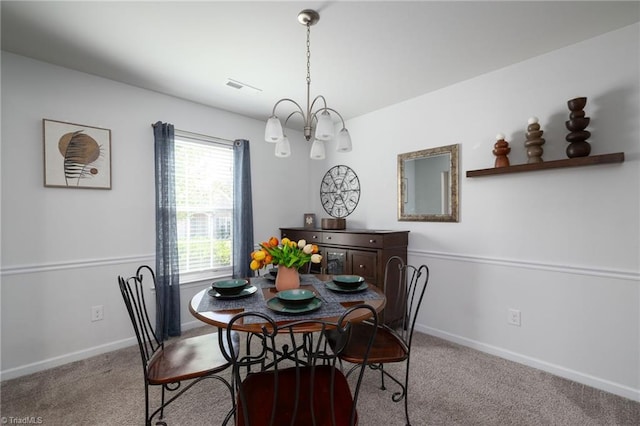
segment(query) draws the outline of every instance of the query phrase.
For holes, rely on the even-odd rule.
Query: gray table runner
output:
[[[240,299],[218,299],[206,293],[201,300],[197,308],[197,312],[203,312],[223,310],[244,309],[245,312],[249,311],[260,312],[272,317],[275,321],[313,319],[338,316],[347,310],[339,303],[343,302],[371,300],[382,298],[379,294],[369,289],[354,293],[339,293],[327,289],[325,283],[312,274],[302,274],[301,279],[301,285],[313,285],[322,303],[321,307],[317,310],[312,312],[299,314],[289,314],[277,312],[268,308],[262,290],[266,288],[275,288],[275,281],[262,277],[251,278],[250,283],[259,289],[254,294]],[[244,323],[252,323],[251,318],[246,318]],[[252,322],[260,322],[257,318]]]

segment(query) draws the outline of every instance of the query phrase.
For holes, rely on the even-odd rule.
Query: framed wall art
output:
[[[310,229],[314,229],[316,225],[315,216],[315,214],[309,213],[305,213],[304,216],[304,228]]]
[[[43,119],[44,159],[44,187],[111,189],[111,131],[107,129],[46,119]]]

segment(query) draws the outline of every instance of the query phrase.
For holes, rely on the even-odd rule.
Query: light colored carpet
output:
[[[640,403],[585,386],[512,362],[423,334],[416,333],[413,345],[409,402],[411,419],[414,426],[438,425],[640,425]],[[144,392],[141,363],[137,345],[127,348],[1,383],[1,414],[8,424],[10,418],[40,417],[44,425],[144,425]],[[216,380],[201,382],[171,405],[165,417],[168,425],[185,425],[220,424],[231,406],[227,396]],[[391,394],[395,389],[392,382],[387,382],[387,391],[379,391],[379,374],[370,370],[366,373],[358,408],[361,426],[404,425],[403,404],[391,402]],[[211,331],[205,327],[185,333],[193,335]],[[402,372],[398,368],[388,370]]]

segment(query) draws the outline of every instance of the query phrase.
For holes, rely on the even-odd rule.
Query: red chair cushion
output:
[[[299,392],[296,393],[296,368],[290,368],[279,370],[277,375],[278,387],[277,395],[275,385],[276,375],[273,370],[248,375],[241,385],[246,397],[249,418],[249,422],[245,421],[242,402],[238,395],[236,425],[264,426],[270,424],[277,426],[293,424],[298,425],[313,425],[312,412],[315,417],[315,424],[320,426],[332,425],[331,404],[331,376],[334,371],[334,396],[335,422],[336,426],[349,425],[353,401],[350,389],[345,377],[339,370],[329,366],[318,366],[313,369],[313,388],[311,387],[312,373],[312,367],[299,367],[300,379]],[[275,397],[275,418],[271,424],[271,415]],[[296,411],[295,407],[296,397],[298,398],[298,407]],[[354,424],[357,424],[357,416]]]

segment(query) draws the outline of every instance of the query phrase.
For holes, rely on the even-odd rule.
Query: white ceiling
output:
[[[640,21],[640,1],[564,2],[517,2],[355,1],[305,1],[269,2],[265,1],[133,2],[75,2],[65,1],[27,2],[1,1],[2,49],[7,51],[263,120],[269,116],[275,102],[282,97],[292,98],[304,106],[306,102],[306,28],[298,23],[297,16],[302,9],[311,8],[320,11],[320,22],[311,29],[311,95],[325,95],[329,105],[349,119],[622,27]],[[261,89],[257,94],[231,88],[226,85],[228,77]],[[283,118],[292,110],[281,105],[277,114]]]

